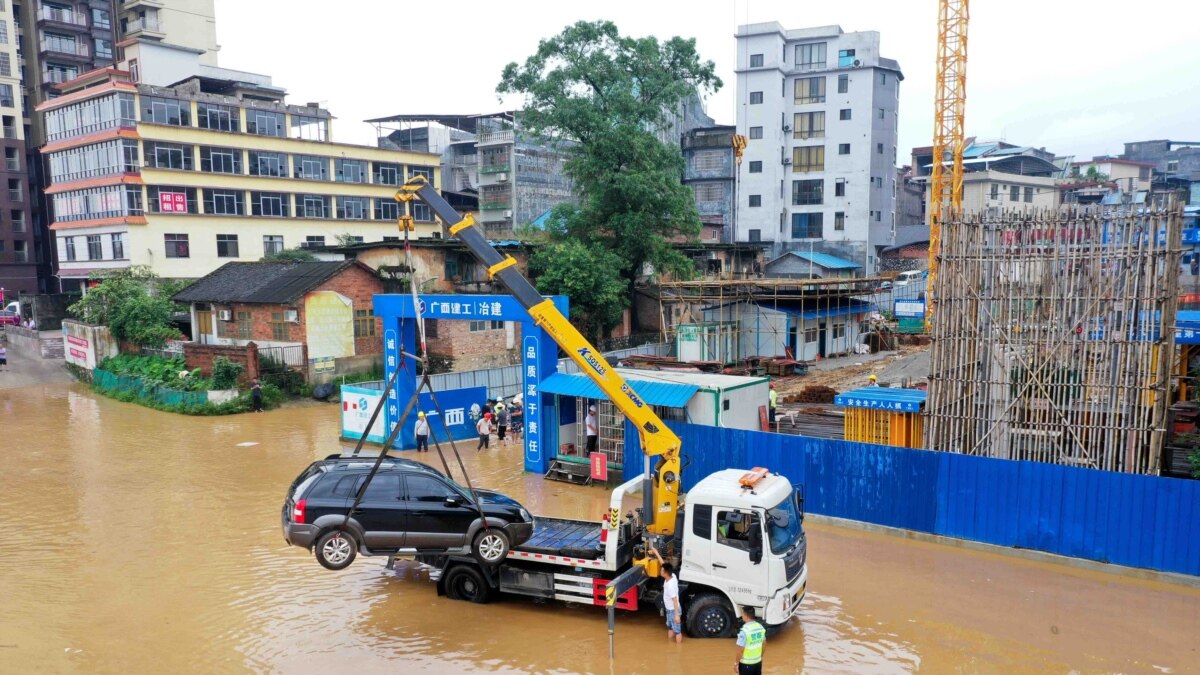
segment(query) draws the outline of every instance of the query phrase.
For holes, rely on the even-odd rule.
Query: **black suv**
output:
[[[517,501],[495,492],[477,489],[487,528],[468,490],[424,463],[398,458],[386,458],[367,487],[361,503],[343,528],[347,511],[362,488],[376,458],[347,458],[332,456],[307,467],[292,484],[282,512],[283,534],[287,544],[313,550],[319,563],[332,571],[348,567],[359,553],[365,555],[472,554],[485,566],[502,563],[511,547],[524,543],[533,534],[532,516]]]

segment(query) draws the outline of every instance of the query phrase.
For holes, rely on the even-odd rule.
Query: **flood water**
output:
[[[733,641],[691,640],[669,645],[661,620],[652,612],[618,616],[616,662],[609,662],[605,613],[598,608],[510,599],[483,606],[439,598],[426,573],[411,563],[386,571],[383,558],[360,558],[344,572],[328,572],[304,551],[284,546],[279,523],[284,489],[307,462],[339,450],[337,407],[330,405],[220,418],[192,418],[161,413],[95,396],[77,384],[0,390],[0,532],[0,672],[159,673],[181,672],[394,673],[650,673],[672,675],[730,672],[736,656]],[[830,527],[810,523],[810,590],[799,620],[766,643],[764,672],[1200,672],[1200,590]],[[523,474],[516,445],[479,456],[471,446],[464,455],[477,484],[507,492],[537,513],[599,519],[609,496],[602,489],[571,486]]]

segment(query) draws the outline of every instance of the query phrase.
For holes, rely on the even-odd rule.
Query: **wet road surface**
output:
[[[336,405],[218,418],[192,418],[161,413],[95,396],[78,384],[0,390],[0,532],[0,672],[103,673],[199,672],[376,673],[650,673],[672,675],[731,672],[735,651],[732,641],[691,640],[669,645],[657,614],[618,615],[616,662],[609,662],[603,609],[512,598],[482,606],[439,598],[425,570],[408,562],[389,572],[380,558],[360,558],[345,572],[324,571],[307,552],[284,545],[279,522],[284,490],[306,463],[339,450]],[[1200,590],[810,523],[810,588],[800,619],[767,642],[764,673],[823,672],[1200,672]],[[550,482],[522,473],[516,444],[479,455],[464,443],[464,456],[477,484],[507,492],[537,513],[598,519],[607,502],[607,491]]]

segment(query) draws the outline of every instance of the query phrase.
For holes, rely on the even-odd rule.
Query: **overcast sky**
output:
[[[221,66],[267,74],[288,90],[291,103],[318,101],[335,115],[335,141],[374,144],[375,131],[361,120],[400,113],[480,113],[504,108],[494,92],[503,65],[533,53],[539,40],[578,20],[610,19],[627,34],[695,37],[701,57],[713,60],[726,86],[707,99],[707,111],[719,124],[735,122],[734,33],[738,24],[777,20],[789,29],[838,23],[845,31],[879,30],[883,56],[898,60],[905,76],[900,95],[900,162],[912,147],[931,143],[937,0],[853,0],[842,2],[784,2],[777,0],[693,0],[689,2],[610,0],[600,3],[527,1],[523,3],[363,0],[215,0]],[[1197,44],[1200,4],[1183,0],[1144,0],[1111,4],[1073,0],[974,0],[969,35],[967,134],[989,139],[998,138],[1081,158],[1123,151],[1122,142],[1160,138],[1200,142],[1200,48]]]

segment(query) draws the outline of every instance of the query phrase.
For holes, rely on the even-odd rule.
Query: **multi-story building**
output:
[[[824,252],[859,263],[869,275],[876,269],[877,250],[894,243],[898,96],[902,74],[896,61],[881,57],[879,32],[844,33],[838,25],[787,31],[777,22],[742,25],[737,30],[737,130],[749,139],[739,174],[736,241],[771,242],[773,256],[791,250]]]
[[[255,260],[290,248],[322,246],[340,241],[380,241],[399,237],[396,221],[403,207],[393,199],[398,185],[418,173],[437,185],[441,182],[437,155],[333,143],[331,113],[315,105],[287,105],[284,90],[273,85],[269,77],[195,63],[198,51],[157,43],[136,42],[125,47],[128,70],[104,69],[79,77],[62,87],[63,95],[38,107],[45,116],[48,142],[41,150],[47,155],[60,278],[66,291],[79,286],[93,271],[145,264],[165,278],[198,278],[232,260]],[[428,206],[418,203],[407,206],[418,224],[414,236],[432,236],[439,229]],[[164,63],[192,73],[167,86],[146,83],[174,79]],[[160,52],[178,52],[171,59]]]
[[[1041,148],[1016,145],[1000,141],[981,141],[971,137],[966,139],[963,154],[963,185],[962,208],[966,213],[979,213],[1002,209],[1023,211],[1058,206],[1061,202],[1059,186],[1066,172],[1056,161],[1056,155]],[[932,145],[912,149],[912,163],[915,180],[925,183],[925,219],[929,202],[929,180],[932,170],[933,154]]]
[[[1169,176],[1176,175],[1200,182],[1200,142],[1184,142],[1165,140],[1150,140],[1124,144],[1125,150],[1121,157],[1123,159],[1152,164],[1156,171]]]
[[[702,227],[699,241],[707,243],[731,243],[735,228],[735,211],[734,206],[737,172],[733,143],[736,126],[714,126],[694,129],[683,134],[681,145],[684,161],[683,182],[693,190]]]
[[[17,7],[9,3],[0,3],[0,120],[2,124],[0,143],[5,160],[0,166],[0,173],[7,189],[0,192],[0,287],[7,295],[16,292],[36,292],[38,288],[37,259],[37,239],[30,222],[28,207],[30,201],[29,178],[27,173],[26,144],[27,134],[25,104],[22,88],[21,65],[24,61],[24,52],[18,39],[21,31],[15,20]]]

